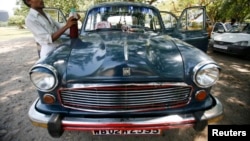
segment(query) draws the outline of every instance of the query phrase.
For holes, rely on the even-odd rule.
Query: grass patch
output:
[[[0,27],[0,41],[5,41],[17,38],[26,37],[31,37],[33,36],[31,32],[29,30],[25,29],[19,29],[16,27]]]

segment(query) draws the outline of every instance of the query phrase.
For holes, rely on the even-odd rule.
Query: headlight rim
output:
[[[46,92],[50,92],[54,90],[58,85],[58,74],[56,70],[53,66],[45,64],[38,64],[34,66],[30,69],[29,73],[30,79],[33,84],[39,91]],[[34,84],[34,81],[33,83],[31,76],[32,78],[31,74],[36,71],[33,71],[39,68],[46,69],[50,72],[51,72],[51,76],[52,74],[55,80],[55,83],[54,84],[51,88],[47,89],[42,89],[38,87],[36,87],[38,86]]]
[[[221,69],[217,64],[217,63],[210,61],[204,61],[200,63],[194,67],[193,72],[193,82],[199,87],[204,88],[208,88],[214,85],[219,79],[219,77]],[[217,78],[214,82],[209,85],[201,85],[199,82],[198,83],[196,78],[199,71],[206,66],[209,66],[207,65],[212,65],[218,69],[219,73],[218,77]]]

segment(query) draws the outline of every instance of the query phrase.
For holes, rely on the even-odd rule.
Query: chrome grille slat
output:
[[[123,86],[103,87],[93,88],[69,89],[63,89],[59,91],[59,95],[61,103],[65,106],[71,108],[82,110],[105,110],[109,111],[110,109],[118,111],[125,111],[141,109],[167,108],[173,106],[183,106],[189,103],[191,91],[191,87],[185,86],[186,87],[181,86],[177,86],[165,87],[161,85],[157,87],[129,86],[131,87]]]
[[[113,94],[111,93],[117,94],[117,92],[122,92],[120,91],[98,91],[98,93],[96,93],[96,92],[92,90],[93,91],[89,90],[73,90],[75,91],[68,90],[64,90],[64,92],[76,93],[80,92],[81,93],[85,92],[84,93],[98,94],[102,93],[105,94]],[[182,91],[182,90],[184,91],[185,89],[178,90],[171,88],[166,89],[168,90],[155,89],[157,90],[143,90],[143,93],[149,93],[163,91],[167,92],[168,91],[172,92],[177,91]],[[129,90],[130,94],[139,93],[141,93],[141,91],[130,90],[130,92]],[[188,87],[187,89],[186,87],[186,91],[189,91]]]
[[[114,105],[114,102],[111,106],[111,104],[106,104],[102,103],[102,107],[100,107],[100,109],[104,107],[121,107],[136,106],[141,106],[142,104],[145,105],[162,105],[164,104],[162,103],[156,103],[152,104],[146,103],[139,103],[139,102],[135,104],[121,103]],[[99,106],[101,105],[97,103],[85,103],[84,107],[88,107]],[[70,105],[79,105],[83,103],[75,101],[70,103],[72,104]],[[165,104],[163,105],[167,106],[167,104]],[[65,102],[67,102],[66,100]]]
[[[126,104],[130,106],[135,105],[146,104],[144,105],[148,104],[152,104],[152,102],[157,103],[164,103],[178,101],[184,101],[187,99],[182,99],[172,98],[174,99],[163,100],[159,99],[149,100],[151,99],[143,100],[137,100],[137,101],[135,104],[134,101],[123,101],[119,100],[107,101],[101,101],[102,105],[106,105],[107,104],[111,106],[113,105],[114,106],[121,104]],[[64,102],[69,102],[73,103],[75,102],[79,104],[81,104],[81,99],[65,99]],[[92,103],[99,103],[97,102],[100,100],[87,100],[89,101],[85,101],[85,105],[86,104],[96,105],[96,104],[91,104]],[[147,102],[147,100],[149,101],[151,102]],[[77,102],[78,101],[80,102]],[[98,104],[97,105],[100,105]]]
[[[156,97],[140,96],[127,97],[129,96],[124,95],[109,97],[101,97],[103,101],[108,100],[115,99],[119,99],[134,100],[141,100],[143,97],[146,101],[146,99],[153,99],[166,98],[167,96],[168,100],[170,98],[185,98],[185,99],[190,95],[180,95],[176,96],[172,94],[173,95],[165,95],[161,94],[163,95],[159,95]],[[77,95],[73,97],[70,95],[64,95],[62,98],[80,99],[92,99],[97,97],[81,96],[77,96]]]
[[[82,95],[86,95],[94,97],[97,95],[102,95],[102,97],[109,96],[109,95],[114,96],[114,94],[119,96],[119,95],[123,94],[136,96],[134,95],[138,94],[136,95],[142,95],[140,94],[142,93],[138,92],[129,91],[129,93],[121,93],[120,91],[116,92],[118,91],[115,92],[111,91],[106,92],[108,91],[102,92],[104,91],[98,91],[98,93],[94,92],[90,93],[92,92],[84,91],[65,91],[61,93],[65,95],[69,94],[70,95],[75,94]],[[148,95],[157,94],[165,93],[170,94],[183,93],[187,92],[188,94],[189,90],[182,90],[176,91],[176,90],[174,91],[159,91],[143,92],[143,93]]]
[[[128,97],[125,99],[135,99],[142,98],[146,98],[150,95],[136,95],[138,96],[132,95],[120,95],[108,96],[102,95],[94,96],[86,95],[88,96],[84,95],[75,95],[74,97],[82,98],[87,99],[95,98],[97,97],[101,97],[103,99],[111,99],[109,98],[120,99],[118,98],[124,96]],[[159,97],[170,96],[170,97],[174,95],[175,94],[177,93],[172,93],[170,94],[158,94],[157,97]],[[65,94],[64,96],[67,97],[71,97],[72,95]],[[149,96],[151,96],[157,94],[155,93],[154,93]],[[187,95],[185,96],[184,94],[184,97],[189,96]],[[132,96],[130,97],[127,96]]]

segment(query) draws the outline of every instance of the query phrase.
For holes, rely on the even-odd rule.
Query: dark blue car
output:
[[[95,5],[87,11],[81,27],[79,37],[73,40],[68,37],[61,37],[65,42],[44,58],[39,60],[30,70],[30,78],[38,93],[38,98],[31,106],[28,114],[31,121],[34,125],[47,128],[51,136],[60,137],[64,130],[77,130],[90,131],[95,135],[116,135],[139,134],[161,134],[161,131],[173,128],[192,127],[198,131],[203,130],[209,122],[220,118],[223,114],[223,108],[221,102],[211,94],[211,88],[219,78],[220,66],[206,54],[208,37],[205,25],[206,18],[205,7],[192,7],[184,10],[183,14],[179,18],[168,12],[161,12],[153,6],[139,3],[118,2]]]

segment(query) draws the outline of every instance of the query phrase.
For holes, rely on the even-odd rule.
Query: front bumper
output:
[[[241,56],[243,57],[248,55],[250,52],[250,47],[248,46],[243,46],[229,45],[230,46],[226,46],[226,48],[222,49],[223,48],[219,48],[213,47],[213,50],[226,53],[229,54]]]
[[[166,129],[177,128],[195,125],[197,122],[204,121],[212,122],[222,116],[223,112],[223,107],[220,101],[215,97],[215,106],[205,111],[193,113],[180,114],[168,115],[160,117],[156,117],[134,118],[94,118],[72,117],[61,117],[56,119],[60,121],[58,121],[62,130],[84,130],[88,131],[97,130],[124,130],[147,129]],[[33,125],[42,127],[49,128],[48,124],[52,121],[55,114],[49,115],[43,114],[36,110],[35,106],[39,99],[37,99],[32,105],[29,110],[28,114],[29,118],[33,124]]]

